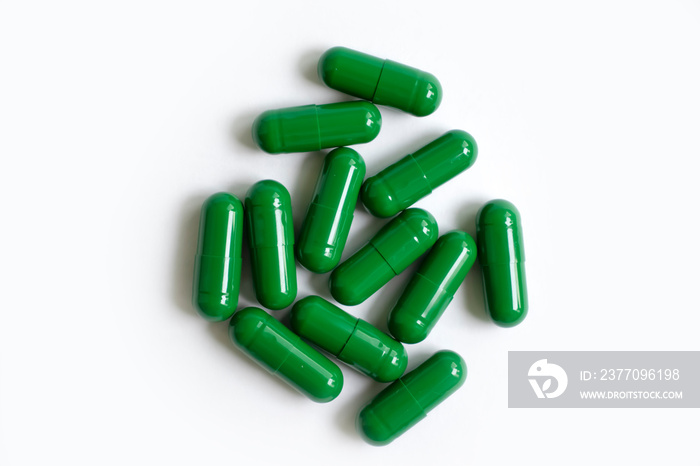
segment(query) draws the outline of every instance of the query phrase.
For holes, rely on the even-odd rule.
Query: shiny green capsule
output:
[[[336,398],[343,388],[343,375],[339,367],[309,345],[274,318],[259,308],[249,307],[236,313],[230,321],[229,336],[235,344],[271,373],[280,377],[315,402],[328,402]]]
[[[407,285],[388,317],[388,327],[392,336],[405,343],[417,343],[423,341],[433,328],[447,307],[475,261],[477,249],[474,241],[470,235],[462,231],[452,231],[440,237]]]
[[[364,160],[357,152],[349,148],[340,147],[327,154],[302,226],[300,236],[296,246],[297,259],[307,269],[316,273],[327,273],[339,263],[347,238],[354,215],[354,211],[366,170]]]
[[[365,143],[374,140],[381,129],[381,115],[377,107],[368,102],[354,101],[319,105],[310,105],[265,111],[255,120],[252,130],[253,139],[262,150],[271,154],[316,151],[323,149]]]
[[[354,317],[319,296],[309,296],[296,302],[291,312],[291,326],[294,332],[335,356],[343,362],[352,366],[360,372],[379,382],[391,382],[403,375],[407,364],[407,355],[403,345],[365,321]]]
[[[471,167],[476,160],[478,151],[476,142],[470,134],[460,130],[451,130],[412,154],[406,156],[365,181],[361,191],[362,202],[371,213],[378,217],[390,217],[403,210],[429,194],[436,188]]]
[[[490,201],[481,208],[476,217],[478,255],[482,272],[486,312],[496,324],[503,327],[512,327],[523,321],[528,311],[528,300],[526,283],[524,243],[519,210],[509,201],[499,199]]]
[[[291,200],[289,193],[283,185],[273,180],[263,180],[253,185],[246,194],[245,205],[248,240],[251,256],[253,283],[257,299],[264,307],[274,310],[282,309],[292,304],[296,297],[297,285],[294,255],[294,237]]]
[[[438,227],[433,215],[421,209],[414,208],[406,210],[383,227],[373,238],[351,257],[341,264],[332,272],[329,282],[331,294],[340,303],[346,305],[357,305],[364,301],[406,268],[433,245],[438,237]]]
[[[428,413],[462,386],[467,377],[467,368],[461,357],[452,351],[443,350],[436,353],[415,369],[394,382],[381,392],[360,411],[357,420],[357,428],[369,443],[380,446],[388,444],[426,417]]]
[[[442,88],[435,75],[389,60],[385,60],[343,47],[334,47],[325,52],[320,59],[318,66],[318,73],[321,80],[328,86],[341,92],[380,104],[394,107],[417,116],[425,116],[434,112],[438,107],[442,99]]]
[[[233,195],[226,193],[218,193],[209,197],[202,206],[200,217],[198,245],[195,260],[193,288],[193,304],[201,316],[210,321],[220,321],[228,319],[234,312],[238,303],[239,289],[242,259],[241,258],[243,221],[244,212],[242,202]]]

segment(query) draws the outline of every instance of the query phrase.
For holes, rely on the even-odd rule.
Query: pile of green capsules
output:
[[[527,307],[523,244],[519,213],[512,203],[502,200],[489,201],[477,214],[477,243],[464,231],[452,231],[439,237],[436,219],[426,210],[408,207],[471,166],[477,158],[477,146],[472,136],[462,130],[452,130],[365,180],[365,162],[356,151],[345,146],[372,141],[380,131],[381,115],[374,103],[394,107],[420,117],[435,112],[442,98],[442,87],[433,75],[407,66],[336,46],[322,55],[318,67],[320,77],[327,86],[365,100],[271,110],[259,115],[253,126],[253,137],[260,148],[269,153],[303,152],[334,148],[326,157],[296,243],[293,228],[290,194],[284,186],[270,179],[255,183],[246,194],[245,206],[233,195],[219,192],[208,198],[202,206],[192,301],[205,320],[222,321],[231,317],[229,332],[232,341],[271,373],[278,376],[314,401],[327,402],[336,398],[344,385],[340,368],[310,343],[380,383],[392,382],[359,412],[357,426],[368,442],[383,446],[405,432],[462,385],[466,377],[466,363],[453,351],[439,351],[406,375],[407,355],[402,344],[424,341],[445,310],[478,255],[482,270],[486,308],[493,321],[503,327],[515,326],[525,318]],[[423,261],[388,315],[390,336],[316,295],[297,300],[291,312],[291,330],[260,308],[249,307],[236,312],[242,263],[241,254],[244,224],[250,250],[253,282],[257,301],[267,309],[280,310],[293,304],[297,293],[295,261],[314,273],[331,272],[329,284],[332,297],[345,306],[359,305],[425,253]],[[394,217],[368,242],[339,266],[358,198],[375,217]]]

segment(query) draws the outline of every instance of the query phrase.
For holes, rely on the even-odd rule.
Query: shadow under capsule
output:
[[[208,324],[208,330],[215,340],[223,346],[229,352],[235,357],[245,362],[243,363],[255,371],[261,371],[266,378],[270,379],[271,383],[281,387],[280,389],[290,394],[290,397],[301,400],[307,400],[310,404],[312,402],[280,378],[271,374],[241,350],[235,346],[228,334],[229,320],[222,322]],[[241,307],[239,307],[236,312],[240,311]]]
[[[352,370],[344,371],[346,378],[361,378],[365,384],[362,390],[355,396],[338,410],[336,418],[336,423],[340,429],[350,436],[355,438],[361,443],[365,443],[357,429],[356,421],[359,413],[365,406],[392,383],[378,383]],[[424,346],[419,346],[411,349],[408,361],[408,365],[402,377],[415,369],[437,351],[434,349],[430,349]],[[347,384],[357,385],[357,382],[353,381]],[[351,376],[347,376],[348,372],[352,372]]]
[[[311,49],[301,55],[299,62],[299,70],[304,78],[313,83],[323,85],[318,75],[318,63],[320,58],[325,51],[325,49]]]
[[[172,296],[175,306],[188,314],[193,315],[197,314],[192,303],[192,292],[194,272],[194,265],[197,246],[199,223],[201,207],[209,194],[204,193],[192,196],[183,203],[177,226],[177,239],[174,253],[174,262],[172,282]]]
[[[253,150],[260,150],[257,145],[253,140],[252,131],[253,124],[256,118],[268,108],[261,108],[257,110],[250,110],[242,113],[233,118],[230,129],[231,138],[235,144],[236,143]]]
[[[346,378],[355,379],[353,378],[362,378],[364,383],[363,389],[350,400],[345,400],[345,402],[337,411],[335,420],[337,425],[348,437],[355,438],[357,442],[364,443],[361,436],[356,427],[356,420],[359,412],[368,402],[389,385],[389,384],[378,383],[360,374],[347,374],[353,370],[343,370]],[[355,381],[353,379],[352,384],[356,385]]]
[[[304,220],[315,189],[316,184],[321,172],[324,163],[325,157],[330,151],[314,151],[303,155],[297,154],[291,156],[302,158],[301,167],[299,174],[295,179],[293,186],[287,186],[291,196],[292,204],[293,221],[295,234],[295,243],[301,232],[301,227]]]
[[[366,178],[377,175],[381,171],[397,162],[410,154],[414,153],[420,149],[441,136],[445,132],[435,131],[422,132],[418,135],[412,133],[407,137],[402,138],[393,143],[391,148],[374,155],[370,158],[365,160],[367,167],[367,171]],[[388,115],[391,118],[402,118],[407,117],[405,113],[390,107],[379,106],[384,121]],[[358,152],[362,153],[361,148]]]
[[[200,218],[202,205],[208,197],[218,192],[224,191],[234,195],[244,203],[245,193],[251,183],[238,183],[227,190],[217,189],[191,196],[183,204],[178,225],[176,246],[174,252],[174,258],[172,295],[175,306],[190,315],[198,315],[192,302],[195,258],[197,251]],[[245,243],[246,237],[244,228],[244,234],[242,252],[242,260],[241,281],[239,287],[239,301],[242,299],[252,303],[256,303],[252,285],[247,247]]]
[[[319,296],[333,303],[333,301],[328,284],[330,272],[320,274],[304,269],[297,261],[297,270],[299,282],[308,284],[311,292],[305,295],[314,295]],[[297,297],[297,301],[306,296],[301,293]]]

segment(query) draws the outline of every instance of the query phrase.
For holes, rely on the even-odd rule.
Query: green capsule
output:
[[[296,247],[297,258],[304,267],[315,273],[326,273],[333,269],[339,262],[347,239],[360,189],[366,170],[364,161],[360,155],[352,149],[342,147],[333,150],[325,157],[324,164],[317,182],[313,196],[306,215]]]
[[[357,420],[358,429],[369,443],[380,446],[390,443],[424,418],[428,413],[462,386],[467,377],[467,369],[462,357],[451,351],[444,350],[436,353],[415,369],[394,382],[381,392],[360,411]]]
[[[259,308],[249,307],[236,313],[230,321],[229,336],[235,344],[271,373],[280,377],[315,402],[329,402],[336,398],[343,388],[343,375],[339,367],[309,345],[278,321]]]
[[[294,332],[337,357],[341,361],[352,366],[360,372],[379,382],[390,382],[396,380],[404,373],[407,363],[407,356],[403,345],[364,320],[358,319],[318,296],[309,296],[296,302],[291,312],[291,325]]]
[[[265,111],[255,120],[252,130],[253,139],[262,150],[271,154],[316,151],[323,149],[370,142],[378,136],[381,126],[381,115],[377,107],[368,102],[354,101],[319,105],[310,105]]]
[[[434,112],[438,107],[442,99],[442,88],[436,77],[429,73],[389,60],[385,60],[343,47],[334,47],[325,52],[320,59],[318,66],[318,73],[321,80],[328,86],[341,92],[383,105],[394,107],[417,116],[425,116]]]
[[[462,231],[452,231],[440,237],[404,290],[388,317],[388,327],[391,334],[400,341],[407,343],[418,343],[426,338],[451,301],[476,259],[476,244],[470,235]]]
[[[251,253],[251,261],[254,287],[257,299],[264,307],[275,310],[282,309],[292,304],[296,297],[297,285],[294,255],[294,235],[292,219],[292,209],[290,195],[284,186],[273,180],[263,180],[253,185],[247,193],[245,201],[248,242]]]
[[[460,130],[451,130],[412,154],[406,156],[365,181],[361,191],[362,202],[371,213],[378,217],[390,217],[410,206],[422,198],[430,194],[433,190],[472,166],[476,160],[478,151],[476,142],[470,134]]]
[[[362,248],[340,265],[332,272],[329,282],[331,294],[340,303],[346,305],[357,305],[364,301],[406,268],[434,244],[438,236],[438,227],[433,215],[421,209],[407,209],[387,224],[366,244]]]
[[[228,319],[234,312],[238,303],[239,288],[242,260],[241,256],[243,221],[243,205],[239,199],[229,193],[218,193],[209,197],[202,206],[200,217],[198,245],[195,260],[193,291],[193,304],[201,316],[210,321],[220,321]]]
[[[496,324],[503,327],[512,327],[523,321],[528,311],[528,300],[526,283],[524,243],[519,211],[512,203],[501,199],[490,201],[481,208],[476,219],[478,253],[483,279],[485,305],[487,312]]]

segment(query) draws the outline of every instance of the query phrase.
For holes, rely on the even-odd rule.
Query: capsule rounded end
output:
[[[527,297],[525,268],[523,262],[516,262],[512,264],[499,264],[482,266],[482,273],[485,284],[490,282],[491,286],[485,286],[484,294],[487,313],[495,324],[501,327],[508,328],[518,325],[526,318],[529,306]]]
[[[328,382],[318,389],[308,395],[312,401],[319,403],[326,403],[335,399],[341,393],[344,383],[344,379],[342,371],[336,364],[333,364],[332,375],[328,378]]]
[[[272,247],[268,248],[258,248],[255,252],[259,264],[266,264],[264,273],[258,270],[253,282],[256,298],[263,307],[273,310],[280,310],[289,306],[294,302],[297,292],[297,280],[293,252],[289,251],[280,252],[280,248]],[[290,245],[285,247],[285,250],[294,246]]]
[[[335,300],[344,305],[352,306],[363,302],[395,276],[395,273],[375,247],[368,243],[334,270],[330,275],[329,284],[331,294]]]
[[[220,207],[228,211],[243,212],[243,207],[242,202],[235,196],[229,193],[223,192],[218,192],[208,197],[203,204],[202,210],[206,211],[214,207]]]
[[[268,309],[275,311],[281,310],[286,308],[293,304],[296,297],[296,289],[292,292],[284,293],[277,293],[273,296],[258,296],[258,300],[261,305]]]
[[[317,70],[319,78],[323,83],[332,88],[337,87],[336,78],[338,70],[342,68],[343,61],[345,60],[347,55],[353,51],[344,47],[337,46],[329,49],[321,55],[318,63]]]
[[[236,313],[230,321],[228,331],[230,339],[235,343],[243,347],[248,347],[254,340],[258,331],[264,326],[269,315],[262,310],[254,307],[249,307],[243,309]]]
[[[453,230],[443,235],[439,241],[446,247],[456,250],[465,250],[475,258],[476,248],[476,244],[472,236],[465,232],[460,230]]]
[[[309,324],[316,322],[319,317],[323,317],[323,309],[326,304],[325,300],[318,296],[311,295],[301,299],[294,304],[290,314],[290,322],[292,330],[298,335],[307,335],[316,329],[311,327]]]
[[[252,205],[261,205],[267,207],[277,207],[277,205],[287,205],[291,204],[291,198],[287,189],[280,183],[274,180],[267,179],[259,181],[252,185],[246,193],[246,200],[252,203]]]
[[[283,152],[282,141],[282,136],[279,125],[274,117],[274,111],[269,110],[264,112],[254,120],[251,133],[253,140],[259,148],[268,153],[273,154],[277,154]]]
[[[359,411],[356,421],[356,426],[357,430],[367,443],[376,446],[384,446],[392,442],[397,436],[393,429],[384,422],[381,416],[377,414],[371,403]]]
[[[426,72],[422,72],[416,85],[415,97],[410,107],[409,112],[416,116],[420,117],[429,115],[436,111],[442,100],[443,92],[442,87],[438,79],[430,73]]]
[[[430,359],[432,364],[445,368],[438,371],[439,373],[446,374],[448,378],[452,380],[451,388],[450,394],[462,386],[466,380],[467,376],[467,367],[465,362],[461,356],[454,351],[446,350],[442,350],[435,353]]]
[[[459,354],[449,350],[441,350],[434,354],[419,367],[423,367],[426,374],[430,374],[435,383],[436,391],[441,393],[439,397],[429,396],[425,397],[418,400],[425,413],[429,412],[458,390],[465,382],[467,378],[467,367],[465,362]]]
[[[432,214],[420,208],[411,208],[405,210],[400,216],[410,229],[416,233],[416,236],[419,242],[431,245],[437,241],[439,233],[436,220]]]
[[[446,132],[443,137],[449,138],[452,149],[458,154],[461,149],[461,153],[457,159],[460,172],[468,169],[476,162],[478,155],[478,146],[473,136],[465,131],[457,129]]]
[[[194,297],[194,305],[199,315],[209,322],[220,322],[228,319],[234,314],[237,303],[237,296],[235,302],[231,301],[230,302],[231,296],[227,294],[221,294],[217,296],[203,293],[200,293]]]
[[[331,295],[335,300],[344,305],[351,306],[357,305],[365,301],[367,297],[358,292],[355,274],[345,272],[341,265],[332,272],[329,279],[329,286]]]
[[[319,249],[318,245],[303,245],[299,243],[296,248],[296,255],[297,259],[302,266],[313,273],[322,274],[329,272],[335,268],[338,264],[341,256],[335,252],[337,249],[323,244]]]
[[[497,313],[490,313],[493,322],[500,327],[507,328],[514,327],[518,325],[524,320],[527,315],[527,308],[523,308],[518,310],[518,312],[511,312],[506,315],[500,315]]]
[[[393,337],[402,342],[409,344],[413,344],[421,342],[427,338],[429,331],[428,327],[422,320],[414,318],[411,313],[397,312],[392,311],[389,316],[388,321],[388,327],[389,331]]]
[[[381,129],[382,121],[381,113],[377,106],[367,101],[361,101],[356,104],[366,112],[365,117],[366,119],[364,129],[364,134],[363,141],[369,142],[375,139],[378,135]]]
[[[404,347],[400,342],[396,341],[393,345],[389,353],[387,353],[384,360],[385,362],[377,373],[375,380],[381,383],[385,383],[392,382],[400,378],[404,373],[406,371],[408,359],[406,351]]]
[[[478,211],[476,218],[477,229],[486,225],[490,225],[501,224],[510,220],[518,224],[520,220],[520,213],[512,202],[502,199],[496,199],[488,202]]]
[[[366,165],[364,159],[358,152],[351,148],[347,147],[338,147],[329,152],[326,157],[330,160],[332,160],[337,163],[347,164],[349,166],[354,167],[362,173],[366,172]]]
[[[380,218],[387,218],[395,215],[402,209],[392,190],[384,180],[375,176],[367,179],[363,184],[361,188],[361,200],[366,209],[373,215]]]

